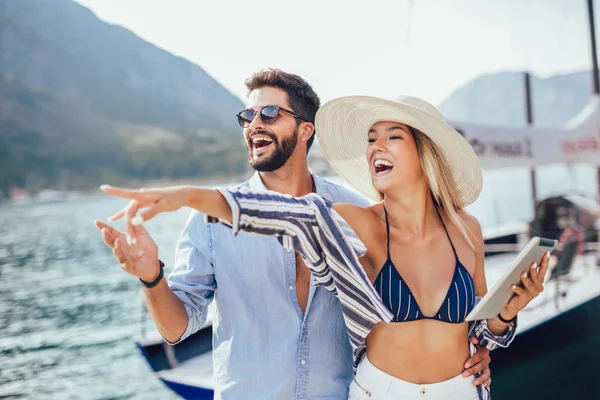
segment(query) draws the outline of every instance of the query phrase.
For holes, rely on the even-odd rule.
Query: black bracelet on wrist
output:
[[[497,316],[500,321],[504,323],[509,324],[513,322],[516,317],[516,316],[509,320],[507,320],[501,316],[501,314],[500,312]]]
[[[140,278],[138,278],[145,288],[152,288],[156,286],[162,279],[164,275],[164,264],[161,260],[157,260],[159,261],[160,269],[158,277],[153,281],[151,282],[147,282],[143,280]]]

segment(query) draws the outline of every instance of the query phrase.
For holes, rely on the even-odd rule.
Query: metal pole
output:
[[[525,95],[526,115],[526,122],[529,127],[533,124],[533,115],[532,104],[531,89],[530,76],[529,72],[525,72],[524,75]],[[538,200],[537,192],[536,173],[535,167],[530,167],[530,175],[532,195],[533,207],[534,212],[533,217],[534,219]]]
[[[593,0],[588,0],[588,13],[590,33],[590,38],[592,54],[592,65],[593,63],[592,76],[593,88],[594,94],[600,94],[600,88],[599,77],[598,64],[596,44],[595,32],[594,9],[593,4]],[[597,195],[600,200],[600,167],[598,167],[597,174]]]
[[[590,37],[592,56],[592,60],[593,66],[592,75],[593,89],[595,94],[600,94],[599,72],[598,68],[597,51],[596,46],[595,27],[593,1],[594,0],[588,0],[588,12],[590,32]]]

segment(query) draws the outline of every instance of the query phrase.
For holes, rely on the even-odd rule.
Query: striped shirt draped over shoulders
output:
[[[231,227],[234,235],[243,232],[256,235],[276,236],[282,245],[289,251],[293,250],[299,253],[314,276],[314,283],[337,295],[341,302],[353,352],[355,369],[366,353],[366,339],[373,326],[381,321],[390,322],[393,316],[381,300],[360,263],[358,259],[366,253],[366,247],[348,224],[335,210],[332,203],[315,194],[298,197],[271,191],[253,192],[245,188],[219,190],[232,208],[232,223],[207,216],[207,222],[218,222]],[[491,350],[497,347],[507,347],[513,339],[516,326],[516,319],[503,336],[495,336],[488,330],[487,321],[471,322],[469,333],[477,336],[481,345]]]

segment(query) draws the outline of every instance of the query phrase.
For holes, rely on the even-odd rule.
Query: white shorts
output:
[[[354,380],[351,384],[349,392],[349,399],[354,400],[370,399],[383,400],[391,399],[398,400],[424,400],[428,399],[443,400],[480,400],[477,388],[472,385],[473,376],[465,378],[460,375],[445,381],[429,384],[416,384],[404,381],[394,377],[380,370],[371,364],[366,356],[365,356],[358,366],[357,372]]]

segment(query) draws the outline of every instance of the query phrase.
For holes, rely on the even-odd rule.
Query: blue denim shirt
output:
[[[353,376],[351,348],[339,300],[324,288],[311,285],[306,312],[302,313],[296,297],[296,264],[294,252],[285,251],[276,238],[251,236],[241,233],[234,237],[231,230],[224,226],[206,223],[203,213],[193,212],[178,242],[175,266],[168,279],[170,287],[184,303],[188,316],[188,326],[180,341],[198,330],[207,319],[208,305],[215,299],[213,319],[213,358],[215,393],[215,399],[347,399],[349,386]],[[357,194],[313,175],[317,193],[329,201],[367,206],[369,202]],[[254,190],[267,190],[257,172],[251,179],[242,185]]]

